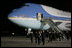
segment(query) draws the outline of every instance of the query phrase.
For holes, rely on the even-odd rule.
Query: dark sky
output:
[[[10,22],[7,18],[8,15],[13,9],[18,8],[23,5],[23,4],[29,2],[27,3],[32,3],[43,4],[49,6],[51,6],[58,9],[66,11],[71,12],[70,8],[71,4],[70,6],[70,1],[64,0],[33,0],[35,1],[31,0],[33,1],[29,0],[21,0],[23,1],[19,0],[21,1],[17,0],[19,1],[9,0],[8,1],[6,0],[2,1],[4,0],[0,1],[1,3],[1,8],[0,6],[1,10],[1,18],[2,16],[1,21],[1,30],[23,30],[24,28],[12,23],[13,22]]]

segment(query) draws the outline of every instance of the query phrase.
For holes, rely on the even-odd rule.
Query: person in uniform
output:
[[[11,33],[12,37],[11,35],[12,39],[14,39],[15,33],[13,32]]]

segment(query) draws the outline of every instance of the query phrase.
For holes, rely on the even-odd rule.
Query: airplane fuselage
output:
[[[65,25],[67,23],[71,23],[70,19],[72,18],[69,16],[70,17],[66,16],[61,17],[63,16],[61,15],[58,16],[57,14],[53,15],[54,13],[53,11],[52,14],[48,13],[49,12],[45,10],[47,9],[45,9],[46,7],[46,5],[44,9],[44,6],[42,5],[35,4],[27,3],[29,4],[26,4],[30,6],[25,6],[18,9],[13,10],[11,14],[8,15],[8,19],[17,24],[20,26],[21,26],[33,29],[42,29],[46,30],[50,28],[51,27],[47,24],[43,26],[43,29],[40,21],[41,20],[37,20],[37,13],[42,13],[44,17],[43,16],[44,19],[50,17],[51,17],[54,22],[63,22],[57,26],[62,30],[70,30],[70,28],[66,28]],[[67,26],[72,26],[70,24]]]

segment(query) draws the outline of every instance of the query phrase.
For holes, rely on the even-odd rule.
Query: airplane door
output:
[[[42,20],[43,18],[43,14],[41,13],[37,13],[37,20]]]

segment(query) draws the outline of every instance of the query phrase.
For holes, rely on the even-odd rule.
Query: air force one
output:
[[[68,30],[71,31],[71,13],[69,12],[64,11],[56,9],[52,7],[39,4],[29,3],[25,3],[25,5],[20,8],[16,9],[15,9],[8,15],[8,19],[13,22],[20,26],[26,27],[30,29],[29,30],[33,29],[40,30],[46,30],[50,28],[50,25],[47,23],[46,22],[43,26],[42,24],[44,23],[41,22],[41,18],[45,19],[49,19],[47,18],[51,19],[55,24],[56,22],[57,27],[62,30],[66,30],[64,31]]]

